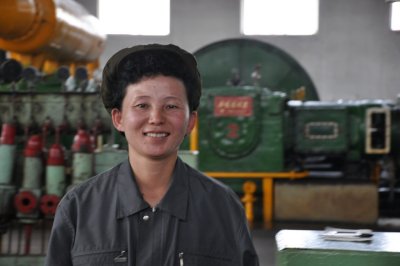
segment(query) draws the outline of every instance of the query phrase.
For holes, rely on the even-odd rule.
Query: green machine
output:
[[[373,209],[375,220],[377,216],[376,204],[394,215],[399,215],[397,189],[400,185],[400,155],[398,151],[400,136],[399,120],[400,116],[399,100],[359,100],[319,101],[317,92],[311,79],[303,67],[292,57],[282,50],[270,44],[250,39],[229,39],[210,44],[195,52],[203,84],[203,96],[200,102],[197,145],[191,145],[191,150],[199,150],[198,159],[199,170],[221,179],[239,193],[243,193],[242,185],[248,180],[255,181],[257,185],[256,196],[264,198],[263,206],[272,202],[265,200],[265,194],[274,194],[272,190],[281,185],[268,183],[267,178],[288,178],[282,186],[285,191],[292,188],[293,182],[290,173],[307,173],[307,180],[297,182],[311,189],[307,191],[312,201],[321,202],[318,198],[319,185],[332,186],[332,193],[336,198],[347,197],[341,194],[341,190],[333,187],[330,182],[339,183],[361,197],[364,205]],[[275,202],[274,215],[293,204],[293,212],[299,209],[296,204],[297,199],[288,198]],[[359,188],[363,185],[369,185],[364,194]],[[301,215],[297,215],[298,220],[308,219]],[[188,142],[181,149],[189,149]],[[306,191],[299,185],[299,191]],[[366,199],[374,199],[372,204]],[[258,200],[256,210],[260,209]],[[379,204],[377,196],[379,190]],[[264,183],[259,182],[262,178]]]
[[[247,172],[278,172],[284,170],[284,143],[283,128],[284,118],[283,114],[286,98],[285,93],[275,92],[257,87],[233,87],[227,86],[205,91],[199,112],[199,145],[200,149],[199,158],[199,168],[204,171]]]
[[[255,85],[275,91],[283,92],[295,99],[296,92],[304,90],[302,99],[309,100],[319,100],[318,92],[307,72],[296,59],[278,47],[258,40],[244,38],[242,39],[228,39],[210,44],[200,49],[194,53],[198,62],[198,66],[202,77],[203,90],[207,90],[226,85],[242,86],[249,85]]]

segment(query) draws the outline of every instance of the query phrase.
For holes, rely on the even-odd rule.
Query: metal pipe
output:
[[[32,224],[28,224],[24,226],[25,240],[25,242],[24,255],[28,255],[30,252],[30,248],[32,232]]]
[[[0,48],[11,52],[11,57],[21,61],[25,65],[32,65],[47,73],[53,73],[58,66],[76,64],[74,65],[85,64],[91,69],[98,65],[98,59],[103,50],[106,36],[102,31],[98,19],[91,15],[81,5],[74,1],[70,0],[2,0],[0,3],[0,10],[4,11],[0,17]]]

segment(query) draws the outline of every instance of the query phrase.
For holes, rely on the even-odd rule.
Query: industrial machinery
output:
[[[99,58],[104,48],[106,37],[99,26],[98,20],[74,0],[5,0],[0,3],[2,14],[0,18],[0,122],[2,126],[0,145],[0,241],[1,255],[18,255],[43,254],[46,248],[45,235],[49,228],[59,200],[70,187],[92,176],[97,169],[93,162],[95,149],[99,157],[98,164],[104,161],[122,160],[119,152],[109,155],[114,149],[109,115],[102,106],[98,93],[99,81],[96,75],[99,64]],[[42,244],[36,245],[31,243],[38,233],[42,234]],[[2,260],[0,264],[11,265],[12,262]],[[102,140],[110,140],[108,148]],[[22,265],[33,265],[37,262],[24,263]],[[107,149],[108,153],[102,154]]]
[[[86,11],[81,5],[74,1],[70,0],[37,0],[33,1],[27,0],[3,0],[0,4],[2,15],[0,19],[0,49],[6,50],[10,53],[10,57],[19,61],[25,66],[32,66],[41,71],[48,74],[53,73],[59,66],[64,65],[72,67],[77,67],[80,65],[85,65],[92,71],[98,67],[98,59],[104,48],[105,36],[102,32],[97,19]],[[8,79],[8,73],[3,77]]]
[[[290,100],[285,93],[271,91],[265,88],[250,86],[226,86],[205,90],[201,104],[198,129],[199,168],[206,172],[268,172],[307,171],[309,178],[349,180],[385,182],[393,188],[390,193],[395,193],[394,187],[399,185],[400,154],[398,149],[400,134],[400,106],[398,102],[387,100],[368,100],[327,102]]]
[[[291,56],[281,49],[273,45],[263,42],[251,39],[228,39],[207,45],[195,52],[195,54],[202,79],[203,90],[207,90],[226,85],[240,86],[249,85],[254,85],[267,88],[273,91],[278,91],[286,93],[291,99],[314,100],[319,100],[318,92],[306,70]]]
[[[206,90],[200,107],[199,136],[199,168],[204,171],[218,171],[223,168],[226,172],[249,171],[259,172],[264,171],[308,170],[309,176],[322,177],[333,177],[353,179],[369,179],[374,175],[376,167],[388,167],[390,160],[397,167],[399,152],[397,148],[399,142],[399,102],[387,100],[363,100],[327,102],[290,100],[285,93],[271,91],[267,89],[253,86],[225,86]]]
[[[319,101],[317,92],[309,76],[299,63],[279,48],[255,40],[233,39],[218,42],[208,45],[195,53],[203,80],[203,94],[199,112],[199,119],[197,137],[192,139],[192,150],[199,150],[199,169],[213,176],[221,178],[239,193],[242,191],[243,177],[253,177],[265,180],[258,187],[259,193],[272,192],[272,184],[266,185],[267,177],[279,179],[283,176],[293,180],[292,172],[306,173],[307,177],[303,182],[309,187],[314,184],[312,180],[320,184],[352,184],[351,190],[358,191],[367,183],[375,189],[349,196],[361,201],[365,202],[365,211],[376,214],[370,216],[369,221],[377,220],[378,208],[381,215],[399,217],[400,157],[398,148],[400,139],[400,107],[399,100],[358,100],[350,101],[342,100],[327,102]],[[376,198],[376,202],[367,202],[369,198]],[[301,215],[295,219],[308,220]],[[379,196],[379,207],[375,205]],[[264,200],[263,204],[272,204],[269,202]],[[275,211],[279,210],[275,203]]]
[[[254,181],[257,186],[246,182],[246,205],[256,204],[256,219],[272,220],[273,178],[332,180],[352,180],[373,184],[377,191],[382,190],[382,206],[390,208],[398,202],[399,173],[400,109],[399,102],[386,100],[320,102],[312,79],[295,59],[275,46],[254,40],[234,39],[210,44],[195,53],[203,81],[203,93],[196,130],[182,146],[182,154],[189,149],[197,156],[192,164],[213,177],[220,178],[242,196],[244,181]],[[0,229],[6,230],[10,220],[17,219],[25,233],[25,249],[23,254],[29,254],[30,233],[35,224],[51,221],[59,200],[69,188],[110,167],[127,157],[126,144],[112,128],[110,119],[98,95],[98,83],[93,74],[106,37],[97,28],[92,17],[72,0],[56,1],[48,0],[24,1],[1,1],[0,7],[7,9],[7,16],[0,17],[0,48],[7,52],[0,53],[0,121],[2,125],[0,144],[0,192]],[[394,214],[400,216],[398,209]]]

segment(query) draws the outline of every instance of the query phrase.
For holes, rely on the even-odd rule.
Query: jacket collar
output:
[[[119,219],[135,214],[145,209],[151,207],[144,200],[135,181],[134,175],[128,159],[121,164],[117,174],[117,210],[116,217]],[[178,157],[172,176],[172,182],[167,192],[157,207],[161,210],[168,212],[180,219],[186,219],[188,202],[189,187],[188,182],[187,167]]]

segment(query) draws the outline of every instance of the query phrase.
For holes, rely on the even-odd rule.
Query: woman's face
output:
[[[196,112],[189,113],[189,110],[185,87],[182,81],[173,77],[160,75],[152,77],[144,78],[137,83],[128,85],[125,96],[123,100],[121,110],[115,109],[112,110],[112,118],[114,126],[120,131],[124,131],[129,147],[129,153],[135,156],[141,156],[153,159],[162,159],[172,156],[177,156],[178,149],[186,134],[189,134],[194,127],[197,116]]]

